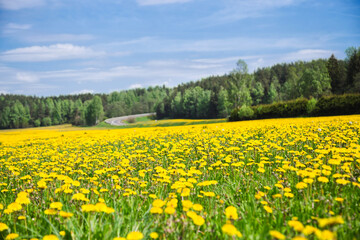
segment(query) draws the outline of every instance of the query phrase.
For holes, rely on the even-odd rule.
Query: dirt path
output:
[[[154,115],[157,113],[145,113],[143,114],[139,114],[124,116],[112,118],[106,119],[105,122],[111,125],[120,126],[126,125],[128,124],[123,122],[131,118],[144,117]]]

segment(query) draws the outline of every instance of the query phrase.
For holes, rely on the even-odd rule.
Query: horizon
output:
[[[231,0],[217,1],[195,0],[110,0],[89,2],[82,0],[76,2],[55,0],[0,0],[0,75],[0,94],[17,94],[42,97],[87,93],[98,94],[106,94],[110,92],[155,86],[175,87],[180,84],[212,76],[227,74],[236,67],[237,60],[244,59],[248,65],[251,73],[257,69],[277,64],[328,58],[333,54],[339,59],[345,59],[345,48],[353,46],[358,47],[360,36],[360,4],[355,1],[332,0],[327,2],[314,2],[306,0],[273,0],[239,1]]]

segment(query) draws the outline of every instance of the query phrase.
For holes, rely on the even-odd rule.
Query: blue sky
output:
[[[270,66],[277,63],[323,58],[327,58],[333,53],[342,60],[345,56],[344,51],[348,46],[360,46],[360,2],[355,0],[320,0],[316,1],[300,0],[90,0],[0,0],[0,93],[7,93],[43,96],[89,92],[108,93],[117,90],[158,85],[175,86],[179,83],[198,80],[211,75],[219,75],[230,72],[236,65],[238,58],[246,61],[251,72],[260,67]]]

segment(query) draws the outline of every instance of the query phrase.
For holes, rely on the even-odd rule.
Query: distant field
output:
[[[180,119],[158,120],[153,120],[147,117],[141,117],[135,119],[135,123],[128,123],[127,125],[121,126],[113,126],[104,122],[101,123],[97,126],[95,128],[134,128],[155,127],[164,127],[175,126],[194,125],[203,124],[218,123],[222,123],[228,121],[225,119],[201,119],[197,120],[191,119]]]
[[[15,237],[19,239],[153,239],[291,239],[295,240],[312,239],[357,239],[360,235],[360,216],[358,212],[360,205],[360,115],[330,117],[260,120],[224,123],[225,120],[168,120],[139,122],[115,129],[96,127],[80,128],[65,125],[42,128],[0,131],[0,239]]]

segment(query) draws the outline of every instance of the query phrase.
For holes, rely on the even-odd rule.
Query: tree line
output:
[[[353,93],[360,92],[360,48],[350,47],[345,51],[347,56],[344,60],[337,59],[333,54],[327,59],[320,59],[307,62],[299,61],[292,63],[284,63],[258,69],[250,75],[246,64],[243,60],[239,60],[235,69],[230,73],[220,76],[211,76],[195,82],[184,83],[172,88],[160,86],[119,91],[115,91],[109,94],[90,94],[68,95],[52,97],[42,97],[6,94],[0,94],[0,129],[39,126],[47,126],[68,123],[75,125],[94,125],[106,118],[157,111],[157,118],[223,118],[229,116],[232,109],[244,106],[252,106],[290,100],[301,97],[310,98],[318,98],[322,96],[333,94]]]
[[[134,89],[118,92],[116,91],[109,94],[90,94],[69,95],[53,97],[41,97],[20,95],[4,94],[0,95],[0,129],[46,126],[68,123],[79,126],[94,125],[106,118],[150,112],[154,112],[157,104],[162,101],[167,94],[168,88],[156,86],[158,87],[150,87],[146,89]]]
[[[243,106],[253,106],[261,104],[270,104],[276,102],[286,101],[302,97],[310,99],[333,94],[353,93],[360,92],[360,48],[350,47],[345,51],[347,56],[345,60],[339,60],[333,54],[327,59],[322,59],[314,60],[309,62],[299,61],[292,63],[284,63],[258,69],[251,74],[248,73],[248,69],[246,63],[240,59],[237,63],[237,68],[228,74],[221,76],[212,76],[196,82],[185,83],[174,88],[156,108],[158,118],[221,118],[229,116],[231,110]]]

